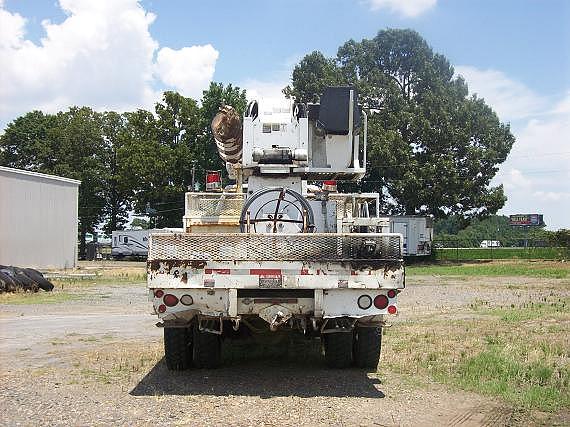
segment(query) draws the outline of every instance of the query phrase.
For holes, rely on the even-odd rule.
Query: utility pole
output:
[[[192,172],[191,185],[189,189],[189,190],[194,191],[195,191],[195,178],[196,164],[196,160],[192,160]]]

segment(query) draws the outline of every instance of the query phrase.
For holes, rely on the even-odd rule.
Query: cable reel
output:
[[[299,193],[291,189],[283,187],[277,187],[275,188],[267,188],[259,190],[248,198],[242,210],[240,218],[240,231],[248,233],[284,233],[289,234],[314,232],[315,228],[314,213],[308,201]]]

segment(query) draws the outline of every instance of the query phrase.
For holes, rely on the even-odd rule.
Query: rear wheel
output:
[[[352,363],[353,332],[336,332],[334,333],[325,334],[324,340],[325,352],[325,360],[327,365],[332,368],[344,368],[349,367]]]
[[[377,369],[381,351],[382,327],[357,327],[356,329],[354,347],[354,361],[356,366],[362,368]]]
[[[219,366],[221,362],[221,339],[219,335],[203,331],[200,331],[196,324],[193,331],[193,363],[198,368],[215,368]]]
[[[164,344],[166,365],[169,370],[178,371],[188,369],[191,365],[192,345],[190,329],[188,328],[172,328],[164,327]]]

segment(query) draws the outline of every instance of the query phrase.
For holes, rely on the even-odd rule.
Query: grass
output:
[[[134,284],[144,282],[146,282],[146,273],[138,271],[127,271],[99,270],[94,272],[95,276],[87,276],[83,277],[79,276],[57,276],[50,280],[56,288],[64,289],[69,287],[76,288],[90,286],[121,284]]]
[[[52,304],[65,302],[79,299],[82,295],[59,291],[47,292],[39,290],[37,293],[21,292],[0,294],[0,304],[22,305],[25,304]]]
[[[6,293],[0,294],[0,304],[11,304],[15,305],[30,304],[52,304],[81,299],[86,295],[81,293],[82,288],[83,289],[95,286],[104,286],[132,284],[142,283],[146,281],[146,274],[143,269],[132,269],[124,271],[99,269],[95,271],[95,276],[77,276],[71,275],[49,278],[49,274],[45,276],[54,284],[54,289],[51,293],[40,290],[36,293],[30,292],[24,292]],[[109,294],[98,294],[97,298],[109,298]]]
[[[406,267],[406,274],[410,276],[419,275],[462,276],[517,276],[539,278],[551,278],[562,279],[570,277],[570,265],[542,263],[532,263],[522,262],[520,263],[496,263],[474,264],[445,264],[423,265],[411,265]]]
[[[161,345],[154,343],[143,349],[140,348],[140,344],[131,346],[129,345],[118,345],[106,346],[97,351],[87,353],[79,357],[74,363],[74,367],[78,369],[80,376],[85,380],[108,384],[113,384],[121,380],[130,380],[133,375],[139,377],[141,373],[147,373],[163,356],[163,350]]]
[[[537,410],[551,412],[570,408],[570,342],[567,338],[570,333],[570,310],[566,309],[570,300],[552,295],[539,303],[528,301],[516,307],[491,307],[487,304],[472,304],[470,311],[482,315],[473,320],[459,320],[452,322],[448,320],[413,321],[405,322],[385,331],[383,358],[380,366],[404,375],[416,377],[426,377],[445,384],[486,395],[499,397],[521,409]]]
[[[475,260],[510,259],[532,259],[553,260],[568,259],[569,255],[569,248],[555,247],[512,248],[507,247],[503,248],[435,248],[435,260]]]

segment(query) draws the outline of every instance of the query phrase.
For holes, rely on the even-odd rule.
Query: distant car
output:
[[[486,248],[501,247],[501,245],[500,241],[492,240],[483,240],[482,242],[481,240],[480,247],[482,248]]]

